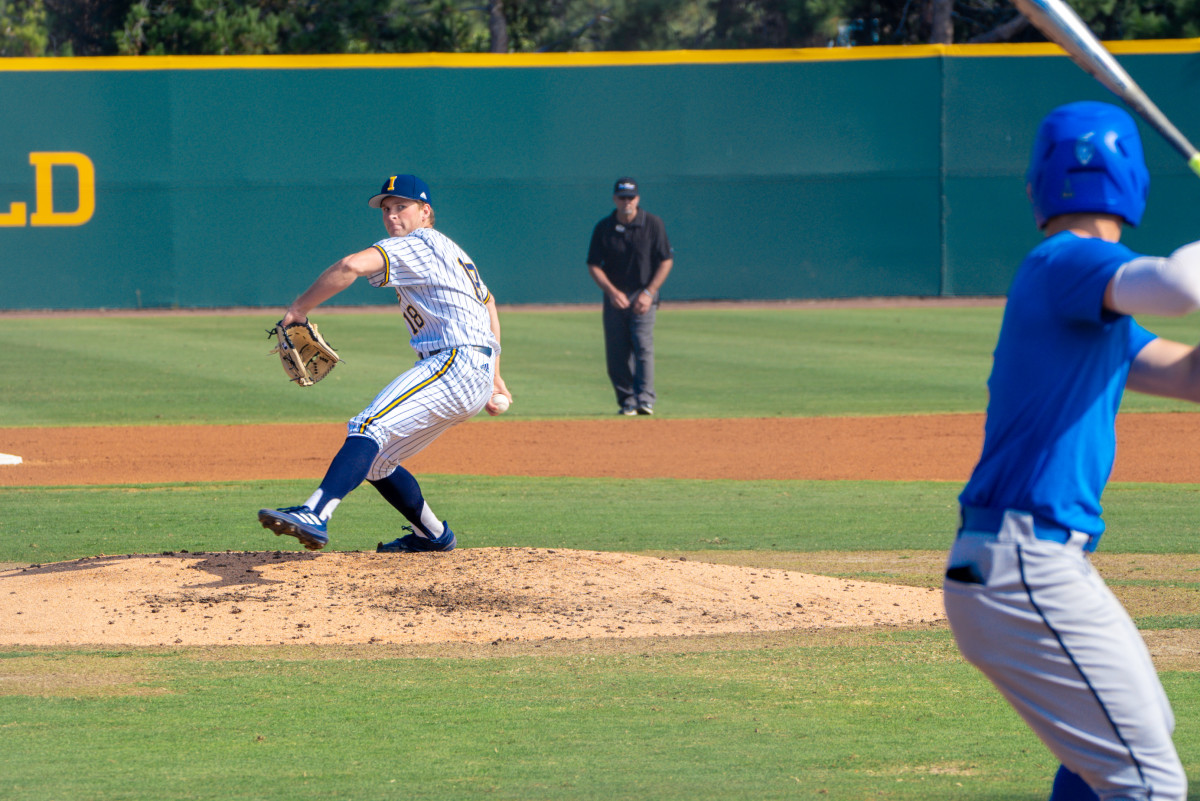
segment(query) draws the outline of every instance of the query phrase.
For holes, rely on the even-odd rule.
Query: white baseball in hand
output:
[[[509,409],[510,402],[507,396],[501,393],[497,393],[492,396],[491,402],[496,409],[498,414],[503,413]]]

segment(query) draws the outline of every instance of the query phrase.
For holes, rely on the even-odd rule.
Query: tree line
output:
[[[1045,41],[1007,0],[0,0],[0,56],[203,55],[448,52],[540,52],[829,47],[899,44]],[[1200,0],[1071,0],[1080,15],[1103,40],[1200,37]]]

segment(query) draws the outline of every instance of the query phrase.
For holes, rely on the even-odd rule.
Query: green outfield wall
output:
[[[1109,99],[1107,93],[1049,45],[615,54],[272,57],[169,57],[0,60],[0,309],[282,306],[339,256],[369,246],[383,235],[380,219],[365,203],[388,174],[416,171],[431,184],[440,228],[462,244],[501,303],[591,302],[599,299],[583,265],[591,227],[611,209],[612,180],[627,173],[641,181],[643,207],[665,218],[677,263],[664,296],[672,300],[1002,295],[1018,259],[1037,239],[1024,196],[1022,175],[1036,122],[1050,107],[1076,99]],[[1184,131],[1200,137],[1200,40],[1113,44],[1120,60]],[[1144,251],[1165,251],[1200,236],[1200,184],[1169,148],[1144,129],[1153,184],[1145,225],[1126,240]],[[339,303],[388,303],[392,295],[362,285],[342,294]]]

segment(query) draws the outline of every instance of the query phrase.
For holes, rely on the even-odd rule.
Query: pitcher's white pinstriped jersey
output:
[[[462,345],[481,345],[499,352],[499,345],[491,331],[489,314],[485,305],[490,295],[470,257],[451,239],[433,228],[418,228],[406,236],[385,239],[373,245],[384,257],[386,269],[369,277],[370,284],[377,287],[394,287],[411,334],[410,345],[420,354]]]
[[[501,348],[492,331],[487,303],[491,295],[467,254],[449,238],[432,228],[418,228],[406,236],[382,240],[373,246],[384,256],[385,269],[368,277],[373,286],[395,288],[419,362],[384,388],[370,405],[348,423],[348,434],[372,437],[381,448],[366,477],[374,481],[385,477],[404,461],[425,448],[450,427],[477,414],[492,396],[496,360]]]

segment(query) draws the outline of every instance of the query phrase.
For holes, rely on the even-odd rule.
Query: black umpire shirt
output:
[[[618,222],[615,210],[595,225],[587,257],[587,264],[599,266],[616,288],[629,295],[647,287],[659,265],[673,255],[662,219],[640,208],[633,222],[626,224]]]

